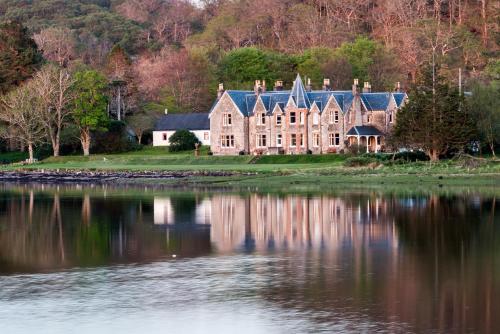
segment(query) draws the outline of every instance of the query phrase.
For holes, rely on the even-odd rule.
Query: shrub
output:
[[[403,152],[395,153],[394,160],[402,160],[411,162],[422,161],[427,161],[430,159],[429,158],[424,152],[420,151],[407,151]]]
[[[190,150],[194,150],[196,144],[202,144],[198,139],[193,133],[188,130],[183,129],[181,130],[177,130],[169,139],[170,146],[169,147],[169,151],[174,152],[185,151]]]
[[[111,121],[109,124],[108,131],[97,131],[93,133],[94,139],[92,145],[92,153],[118,153],[141,149],[141,146],[136,143],[135,137],[127,131],[127,127],[126,124],[120,121]]]
[[[367,147],[364,145],[353,144],[349,145],[347,149],[348,149],[349,153],[354,154],[361,154],[366,153]]]
[[[371,164],[378,164],[378,162],[376,158],[372,157],[357,156],[355,157],[351,157],[345,160],[344,165],[348,167],[358,167],[367,166]]]
[[[245,155],[245,151],[244,150],[240,150],[242,151],[238,151],[240,152],[238,153],[240,156]]]

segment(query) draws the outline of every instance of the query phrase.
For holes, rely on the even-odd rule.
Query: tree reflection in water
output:
[[[389,324],[394,320],[420,332],[432,328],[443,333],[463,329],[484,332],[500,332],[500,324],[494,315],[500,313],[500,224],[496,198],[477,195],[401,195],[361,192],[338,195],[276,195],[266,194],[190,193],[164,194],[156,192],[89,187],[4,186],[0,193],[0,273],[54,271],[64,268],[158,261],[175,255],[187,257],[229,255],[242,253],[277,258],[278,262],[253,268],[258,275],[270,280],[267,288],[254,292],[261,298],[285,307],[313,313],[315,320],[330,323],[341,320],[346,313],[381,320]]]

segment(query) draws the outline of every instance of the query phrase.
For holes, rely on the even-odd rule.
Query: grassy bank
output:
[[[238,174],[232,177],[218,178],[206,177],[202,178],[194,177],[186,179],[166,182],[191,183],[201,184],[248,185],[276,186],[280,184],[314,184],[319,186],[343,183],[356,185],[369,183],[384,184],[392,183],[421,184],[500,185],[500,164],[499,160],[484,159],[472,164],[462,160],[448,160],[435,163],[425,162],[375,162],[372,157],[368,166],[351,166],[352,158],[342,155],[288,155],[255,157],[251,156],[208,156],[205,150],[200,157],[195,157],[192,152],[169,153],[165,148],[154,148],[150,147],[139,151],[117,154],[109,154],[93,155],[89,157],[77,156],[51,157],[33,165],[4,165],[2,170],[63,170],[138,171],[229,171]]]

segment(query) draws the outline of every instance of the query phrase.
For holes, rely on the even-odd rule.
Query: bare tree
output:
[[[69,105],[73,99],[73,95],[71,89],[74,81],[69,72],[65,69],[57,67],[53,65],[48,65],[36,74],[33,82],[35,91],[41,103],[40,120],[43,124],[52,145],[54,157],[59,156],[60,146],[60,138],[61,132],[71,112]]]
[[[45,138],[45,130],[40,118],[40,113],[41,103],[35,91],[34,82],[30,81],[22,86],[12,91],[5,96],[0,97],[0,118],[6,125],[0,133],[2,137],[15,139],[21,141],[22,144],[28,146],[29,160],[31,164],[34,160],[34,146]]]
[[[70,29],[66,28],[51,27],[43,30],[33,36],[40,50],[42,50],[44,57],[59,64],[62,67],[66,67],[69,61],[75,57],[75,41],[73,33]]]

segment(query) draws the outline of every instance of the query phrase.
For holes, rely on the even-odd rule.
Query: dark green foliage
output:
[[[132,134],[127,131],[127,127],[125,123],[120,121],[113,121],[115,120],[109,122],[108,130],[106,132],[100,131],[93,133],[92,153],[121,153],[140,149],[142,147],[137,144]]]
[[[4,93],[31,77],[40,66],[43,59],[41,54],[37,48],[36,44],[29,34],[26,28],[19,23],[15,22],[0,23],[0,94]]]
[[[456,88],[452,88],[437,74],[433,82],[432,68],[424,68],[418,80],[410,92],[409,101],[397,114],[397,121],[390,140],[392,146],[425,151],[429,158],[434,161],[451,152],[463,151],[474,137],[476,124],[473,115],[464,98],[460,96]]]
[[[196,144],[201,144],[197,137],[191,132],[187,130],[177,130],[169,139],[170,146],[169,147],[169,151],[174,152],[192,150],[194,150]]]
[[[379,164],[379,162],[376,157],[366,156],[353,156],[355,157],[350,157],[345,160],[344,165],[348,167],[359,167],[368,166],[372,164]]]

